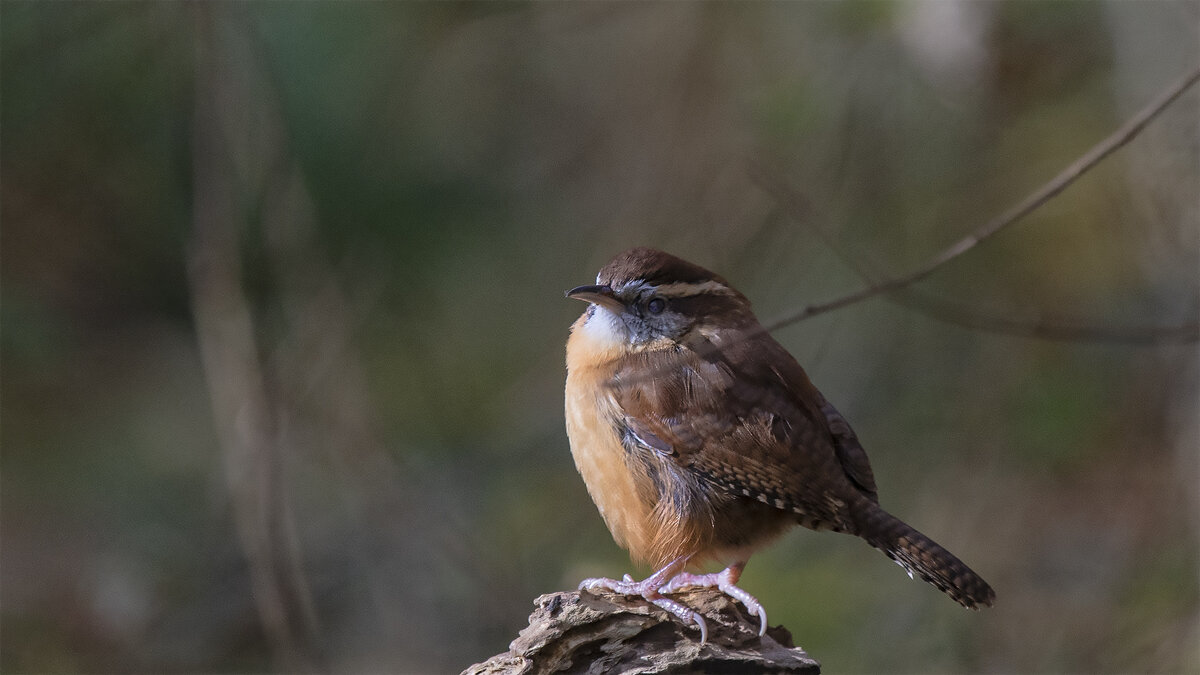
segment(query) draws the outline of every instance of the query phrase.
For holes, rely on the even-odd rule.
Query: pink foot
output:
[[[579,589],[604,589],[625,595],[638,595],[657,606],[673,614],[688,624],[695,624],[700,630],[702,644],[706,643],[708,633],[705,619],[697,612],[674,600],[663,596],[660,591],[667,579],[674,578],[686,562],[686,558],[680,558],[668,564],[641,582],[634,581],[627,573],[621,581],[605,578],[590,578],[580,582]]]
[[[658,589],[661,594],[673,593],[686,588],[700,587],[705,588],[717,588],[727,595],[741,602],[751,614],[759,615],[760,621],[760,636],[764,635],[767,627],[767,617],[764,609],[757,599],[744,590],[735,585],[744,569],[745,563],[741,562],[733,565],[720,572],[702,575],[695,575],[684,572],[678,573],[665,584]]]

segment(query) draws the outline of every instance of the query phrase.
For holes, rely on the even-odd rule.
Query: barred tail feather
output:
[[[992,606],[995,596],[993,589],[978,575],[955,556],[923,534],[885,511],[876,504],[864,499],[857,507],[858,534],[907,570],[911,576],[917,576],[938,588],[964,607],[975,609]]]

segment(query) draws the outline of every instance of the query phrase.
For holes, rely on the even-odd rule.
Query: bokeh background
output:
[[[9,672],[452,672],[506,649],[541,594],[631,569],[600,521],[572,465],[562,421],[563,342],[581,306],[562,297],[624,247],[654,244],[719,271],[747,293],[765,321],[863,287],[862,270],[877,279],[904,274],[1035,189],[1200,62],[1200,5],[1194,2],[333,3],[3,2],[0,6],[0,197],[2,295],[0,669]],[[1200,382],[1194,333],[1157,330],[1196,322],[1200,307],[1200,93],[1189,91],[1136,139],[1047,205],[903,294],[852,305],[775,332],[855,427],[872,457],[883,504],[957,553],[996,587],[996,608],[968,613],[855,538],[797,530],[751,561],[743,583],[829,672],[1200,672]],[[1085,339],[1041,339],[1038,330],[1063,325],[1097,329]],[[785,185],[797,198],[785,203],[767,185]]]

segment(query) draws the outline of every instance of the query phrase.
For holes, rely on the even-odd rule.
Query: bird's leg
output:
[[[686,588],[699,587],[715,587],[727,595],[741,602],[752,615],[758,615],[760,619],[760,637],[764,634],[767,627],[767,617],[764,609],[757,599],[736,585],[747,561],[738,561],[721,572],[702,575],[695,575],[684,572],[678,573],[659,589],[660,593],[673,593]]]
[[[634,581],[627,573],[622,581],[606,578],[590,578],[580,582],[579,589],[604,589],[625,595],[639,595],[648,601],[680,618],[685,623],[698,625],[701,635],[701,644],[706,643],[708,634],[706,622],[701,614],[672,599],[663,596],[660,590],[667,582],[678,575],[686,563],[689,557],[683,556],[672,561],[642,581]]]

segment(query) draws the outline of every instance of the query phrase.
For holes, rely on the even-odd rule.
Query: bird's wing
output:
[[[877,489],[871,467],[865,451],[852,428],[836,408],[821,396],[818,391],[820,407],[832,436],[837,456],[848,478],[872,501],[878,503]]]
[[[613,396],[624,413],[625,434],[638,446],[696,474],[730,494],[748,497],[796,513],[810,526],[844,528],[847,519],[846,502],[852,491],[873,495],[874,483],[865,456],[846,423],[812,386],[802,368],[768,335],[722,349],[648,351],[631,358],[616,373],[612,383]],[[846,429],[835,434],[823,406],[827,406]]]

